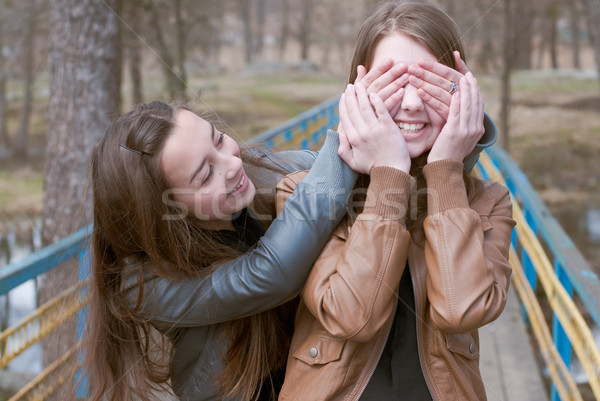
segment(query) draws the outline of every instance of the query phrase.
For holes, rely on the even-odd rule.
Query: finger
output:
[[[458,82],[463,75],[460,71],[455,70],[450,67],[438,62],[422,58],[419,60],[417,65],[412,65],[409,69],[409,73],[439,86],[445,87],[449,89],[448,85],[443,82],[443,80]]]
[[[418,89],[418,94],[422,100],[428,104],[432,109],[445,119],[448,120],[449,111],[452,95],[450,95],[450,100],[448,104],[441,101],[433,96],[423,89]]]
[[[351,167],[353,156],[352,149],[346,135],[340,133],[339,136],[339,141],[340,143],[338,149],[338,154],[342,159],[347,164]]]
[[[367,89],[370,92],[376,92],[382,100],[385,103],[389,97],[395,93],[401,88],[405,86],[409,81],[409,76],[407,73],[403,73],[403,74],[384,86],[381,90],[373,90],[372,88],[377,86],[376,82]]]
[[[454,51],[453,54],[457,68],[455,69],[459,72],[464,75],[466,75],[469,70],[466,64],[463,59],[462,59],[459,51]]]
[[[410,76],[409,83],[417,88],[422,89],[430,95],[435,98],[439,101],[446,104],[446,106],[449,106],[451,98],[451,95],[448,88],[443,88],[437,85],[434,85],[418,78],[414,76]],[[444,79],[443,81],[446,86],[450,85],[451,86],[450,82]]]
[[[359,82],[356,86],[356,93],[361,116],[362,120],[366,126],[361,127],[357,127],[361,136],[366,133],[365,128],[367,129],[376,123],[376,117],[371,103],[369,99],[368,94],[365,87]]]
[[[469,123],[470,123],[472,116],[471,91],[469,83],[466,77],[463,77],[459,82],[459,92],[458,90],[460,101],[460,125],[461,129],[466,129],[470,127]]]
[[[391,58],[386,58],[382,63],[375,66],[360,80],[366,88],[370,87],[374,81],[387,71],[393,66],[393,62]]]
[[[382,121],[387,120],[391,120],[391,117],[387,108],[385,104],[379,96],[375,93],[369,93],[369,99],[374,110],[377,120]]]
[[[357,65],[357,79],[356,77],[355,83],[360,81],[363,80],[367,72],[365,67],[363,65],[359,65],[358,67]]]
[[[345,134],[348,127],[345,126],[348,124],[348,118],[347,109],[345,103],[345,93],[342,93],[339,103],[338,107],[339,109],[339,118],[340,120],[338,126],[338,133],[343,133]]]
[[[473,118],[472,123],[477,131],[483,133],[484,130],[483,125],[483,109],[484,111],[482,95],[476,79],[471,72],[467,72],[466,76],[469,81],[469,85],[471,90],[471,99],[473,110]]]
[[[408,68],[405,63],[398,63],[375,79],[370,85],[365,85],[365,86],[369,92],[377,92],[384,102],[391,94],[398,90],[401,86],[405,85],[408,78],[408,76],[404,77]]]
[[[461,108],[461,91],[459,90],[452,95],[452,97],[448,114],[448,120],[447,124],[452,124],[460,122]]]
[[[405,88],[403,87],[393,94],[384,102],[391,116],[395,116],[398,112],[401,106],[403,97],[405,92]]]
[[[344,131],[351,145],[358,140],[358,131],[361,129],[356,126],[358,125],[362,125],[362,121],[360,116],[358,103],[356,97],[355,86],[349,83],[343,96],[343,102],[340,100],[340,113],[340,117],[343,124]]]

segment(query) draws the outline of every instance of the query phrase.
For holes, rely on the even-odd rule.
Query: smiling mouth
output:
[[[399,123],[397,124],[401,131],[409,133],[415,133],[419,131],[425,127],[425,123],[418,123],[414,124],[408,123]]]
[[[229,194],[231,194],[235,192],[240,189],[243,185],[245,181],[245,176],[243,175],[239,183]]]

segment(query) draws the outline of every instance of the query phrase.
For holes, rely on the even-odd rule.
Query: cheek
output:
[[[208,191],[199,191],[193,192],[189,193],[181,194],[175,199],[187,208],[187,214],[203,220],[214,218],[218,212],[219,204],[218,200]]]
[[[446,120],[439,114],[426,104],[426,111],[429,118],[429,121],[431,125],[433,133],[435,133],[436,138],[444,126],[446,122]]]

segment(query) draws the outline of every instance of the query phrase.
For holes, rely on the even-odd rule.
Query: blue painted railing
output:
[[[77,258],[86,246],[92,231],[92,226],[89,225],[64,238],[51,245],[32,253],[25,257],[0,269],[0,295],[6,294],[10,291],[23,283],[49,271],[67,261]]]

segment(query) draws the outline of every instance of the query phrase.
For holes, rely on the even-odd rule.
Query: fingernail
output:
[[[357,84],[356,82],[356,88],[360,89],[364,89],[364,85],[363,87],[362,83],[358,82]]]

